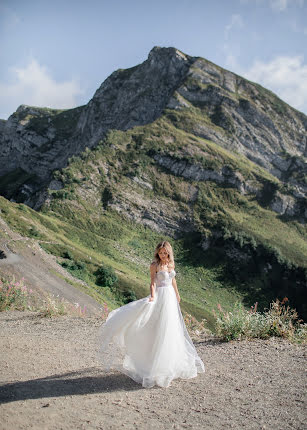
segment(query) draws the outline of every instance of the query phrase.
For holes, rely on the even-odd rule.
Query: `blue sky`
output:
[[[301,112],[307,113],[307,0],[128,0],[51,0],[0,0],[0,118],[6,119],[22,104],[60,108],[68,108],[86,104],[103,81],[116,69],[132,67],[146,60],[149,52],[154,46],[175,47],[189,55],[202,57],[268,88]]]

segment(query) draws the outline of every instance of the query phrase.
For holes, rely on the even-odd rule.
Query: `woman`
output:
[[[157,385],[163,387],[169,387],[173,379],[178,378],[189,379],[197,376],[197,373],[205,372],[205,367],[196,350],[186,328],[179,305],[180,299],[175,278],[176,274],[172,247],[168,241],[158,243],[154,253],[154,259],[150,266],[151,282],[150,288],[151,294],[144,298],[129,303],[110,312],[105,323],[100,327],[98,335],[99,349],[98,356],[104,370],[112,369],[120,371],[147,388]]]

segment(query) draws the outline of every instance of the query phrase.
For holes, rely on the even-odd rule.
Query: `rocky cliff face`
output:
[[[307,157],[307,117],[289,106],[274,95],[260,86],[216,66],[203,59],[197,59],[190,68],[185,81],[177,90],[168,105],[170,108],[181,109],[191,105],[200,108],[202,115],[211,119],[211,123],[195,123],[192,132],[245,155],[252,161],[264,167],[279,178],[285,179],[285,173],[292,169],[303,167],[303,160],[299,157]],[[212,123],[217,126],[212,128]]]
[[[44,191],[51,180],[53,171],[67,165],[69,157],[79,154],[87,147],[94,148],[110,129],[127,130],[135,126],[147,124],[165,114],[177,128],[209,140],[233,152],[244,156],[265,169],[281,181],[290,186],[288,194],[273,193],[271,200],[271,209],[279,213],[306,219],[307,215],[304,199],[307,188],[306,174],[307,136],[307,117],[286,104],[269,91],[200,57],[191,57],[173,48],[154,47],[149,54],[148,59],[141,64],[126,70],[117,70],[106,79],[87,105],[67,110],[42,109],[23,105],[7,120],[0,123],[0,178],[0,192],[9,198],[24,202],[38,209],[48,195]],[[252,185],[242,179],[239,173],[225,169],[218,171],[207,171],[194,163],[184,166],[170,157],[155,155],[154,159],[157,164],[169,168],[173,174],[196,180],[211,180],[228,183],[244,193],[249,192]]]
[[[63,111],[51,109],[36,108],[31,106],[21,105],[9,119],[0,124],[1,139],[0,144],[1,150],[0,167],[1,175],[9,172],[18,167],[36,174],[42,179],[46,179],[53,170],[64,166],[70,156],[77,154],[87,147],[91,148],[96,145],[109,129],[125,130],[138,125],[142,125],[153,121],[161,114],[169,99],[184,78],[192,61],[191,57],[186,56],[173,48],[166,49],[154,48],[150,53],[148,59],[140,65],[127,70],[118,70],[111,74],[104,82],[87,105],[78,108]]]

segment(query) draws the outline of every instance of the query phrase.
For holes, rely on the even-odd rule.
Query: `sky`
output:
[[[293,107],[307,114],[307,0],[109,0],[0,0],[0,119],[6,119],[22,104],[63,109],[87,104],[104,80],[116,69],[132,67],[146,60],[153,46],[174,47],[189,55],[205,58],[216,64],[269,89]]]

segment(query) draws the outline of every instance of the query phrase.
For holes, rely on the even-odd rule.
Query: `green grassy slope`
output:
[[[25,236],[36,238],[45,250],[59,257],[59,261],[65,261],[64,257],[69,253],[72,260],[83,264],[84,268],[80,271],[71,272],[76,276],[86,281],[90,288],[86,290],[101,303],[107,302],[111,310],[125,303],[124,299],[133,291],[137,299],[150,294],[150,276],[149,267],[155,245],[162,239],[168,239],[173,243],[176,260],[177,282],[181,297],[181,307],[183,311],[191,313],[199,319],[206,318],[209,326],[213,329],[213,320],[212,309],[216,308],[217,303],[221,303],[226,309],[230,309],[236,299],[241,300],[242,296],[235,289],[234,285],[229,285],[229,289],[219,280],[220,272],[220,267],[206,269],[198,260],[203,253],[198,249],[195,254],[191,256],[184,238],[175,242],[169,237],[160,235],[143,226],[126,221],[114,211],[110,210],[108,214],[102,215],[96,223],[101,227],[101,234],[94,231],[91,223],[82,226],[85,214],[80,216],[80,225],[70,221],[60,214],[39,213],[22,204],[12,203],[0,196],[1,217],[14,229]],[[116,291],[106,287],[96,285],[94,273],[100,266],[112,266],[118,278],[116,285]]]
[[[65,186],[60,190],[49,190],[50,200],[45,203],[40,212],[36,212],[25,206],[11,203],[0,197],[1,216],[21,234],[55,242],[51,244],[42,243],[45,249],[63,259],[69,250],[71,260],[83,263],[75,273],[87,281],[93,291],[113,308],[124,303],[128,296],[139,298],[149,294],[149,267],[155,246],[161,239],[168,240],[173,244],[176,264],[177,282],[182,299],[181,308],[199,318],[206,318],[213,329],[213,311],[219,302],[226,311],[239,299],[248,307],[258,301],[260,308],[267,306],[271,300],[281,295],[288,295],[292,306],[298,305],[303,293],[301,282],[306,274],[307,260],[306,227],[294,221],[286,223],[274,212],[259,204],[254,195],[241,195],[237,189],[210,181],[198,182],[171,174],[167,169],[158,166],[153,158],[153,154],[164,154],[209,169],[218,170],[223,166],[228,165],[261,190],[266,184],[273,184],[275,188],[285,192],[285,186],[263,169],[241,155],[229,151],[207,140],[199,138],[175,125],[173,120],[166,114],[151,124],[134,128],[125,132],[113,131],[93,150],[87,150],[78,157],[71,157],[68,167],[54,173],[55,178],[62,181]],[[124,213],[120,214],[109,205],[115,202],[125,202],[132,212],[139,209],[140,203],[136,197],[155,204],[167,203],[171,215],[173,208],[192,215],[195,229],[194,233],[183,233],[176,239],[156,232],[147,227],[130,220]],[[95,272],[100,265],[113,267],[119,279],[114,290],[96,285]],[[210,247],[205,252],[199,245],[204,238],[212,241]],[[197,190],[197,198],[192,201],[188,193],[191,186]],[[136,177],[152,186],[143,186],[132,180]],[[297,287],[291,292],[290,276]],[[273,269],[267,270],[268,261]],[[285,274],[289,277],[282,283]],[[216,238],[213,232],[220,232]]]

